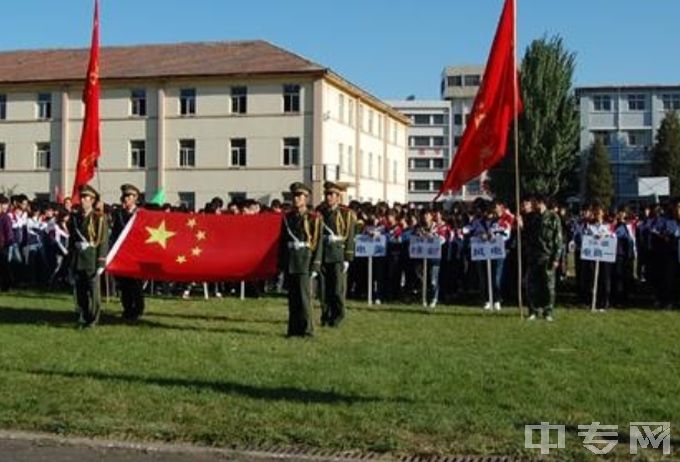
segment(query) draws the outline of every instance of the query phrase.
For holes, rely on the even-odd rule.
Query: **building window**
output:
[[[459,87],[461,87],[463,83],[463,79],[461,75],[455,75],[453,76],[449,76],[447,79],[448,86]]]
[[[346,167],[344,156],[344,144],[339,142],[338,147],[339,163],[341,172],[345,172],[346,171],[345,167]]]
[[[628,107],[630,111],[644,111],[646,106],[645,101],[645,94],[629,94],[628,97]]]
[[[465,86],[479,86],[481,81],[481,76],[477,74],[473,75],[465,75],[464,80]]]
[[[131,92],[131,115],[136,116],[142,117],[147,115],[147,110],[146,89],[133,89]]]
[[[395,160],[393,160],[392,163],[392,181],[393,183],[397,183],[398,173],[398,162]]]
[[[608,131],[594,131],[594,137],[595,141],[599,141],[605,146],[609,146],[611,143],[611,139],[610,132]]]
[[[344,123],[345,107],[345,99],[344,94],[339,94],[338,98],[338,118],[341,123]]]
[[[377,179],[382,180],[383,174],[383,166],[382,157],[383,156],[379,155],[377,157]]]
[[[430,145],[430,138],[426,136],[414,136],[410,137],[410,146],[415,147],[429,147]]]
[[[354,125],[354,101],[350,99],[348,105],[348,124],[353,127]]]
[[[414,169],[429,169],[430,165],[430,163],[429,159],[411,159],[411,168]]]
[[[50,143],[45,142],[36,144],[36,148],[35,169],[50,169],[51,165],[51,152]]]
[[[295,113],[300,112],[300,85],[290,84],[288,85],[284,85],[283,90],[284,113]]]
[[[432,191],[439,191],[443,185],[443,181],[441,180],[435,180],[433,181],[432,182]]]
[[[378,114],[377,117],[377,133],[378,137],[382,138],[383,134],[382,127],[383,122],[383,118],[381,114]]]
[[[440,114],[436,114],[432,115],[432,124],[435,125],[445,125],[445,120],[444,115]]]
[[[231,140],[231,167],[247,167],[247,144],[245,138],[235,138]]]
[[[5,145],[4,143],[0,143],[0,170],[5,170],[6,166],[6,150]]]
[[[196,201],[194,192],[178,192],[179,201],[179,205],[189,211],[195,211],[195,205]]]
[[[415,125],[430,125],[430,115],[426,114],[415,114],[413,120]]]
[[[231,89],[231,110],[232,114],[247,114],[247,86],[232,86]]]
[[[646,132],[638,130],[627,131],[627,142],[628,146],[635,147],[642,147],[647,145],[646,138],[647,140]]]
[[[461,114],[454,114],[454,118],[453,121],[454,125],[458,126],[462,126],[463,122],[463,115]]]
[[[234,192],[229,192],[228,195],[230,202],[235,203],[239,203],[246,200],[247,198],[247,193],[245,192],[238,191]]]
[[[462,136],[455,136],[454,139],[454,147],[455,147],[459,146],[462,139]]]
[[[680,94],[662,94],[663,107],[665,111],[674,110],[680,110]],[[2,110],[0,107],[0,118],[2,118]],[[2,100],[0,100],[0,105],[2,104]]]
[[[40,93],[38,96],[37,111],[38,109],[38,119],[44,120],[51,119],[51,112],[52,98],[51,93]]]
[[[191,139],[183,139],[179,141],[179,167],[195,167],[195,140]]]
[[[436,147],[441,147],[445,145],[445,139],[444,137],[436,136],[434,137],[432,137],[432,145]]]
[[[398,127],[396,122],[393,122],[392,125],[392,143],[396,145],[397,144],[398,132]]]
[[[196,115],[196,90],[193,88],[180,89],[180,115]]]
[[[593,105],[595,111],[611,111],[611,97],[608,95],[595,95],[593,98]]]
[[[355,173],[354,168],[354,159],[353,146],[348,146],[347,154],[348,160],[348,171],[351,175]]]
[[[283,149],[283,166],[300,166],[300,138],[284,138]],[[245,165],[245,153],[244,155],[244,167]],[[233,143],[232,145],[232,153],[233,151]],[[245,151],[245,143],[244,145],[244,153]]]
[[[367,129],[368,133],[373,134],[373,122],[374,114],[373,110],[370,110],[369,108],[368,115],[368,125]]]
[[[444,169],[444,160],[442,159],[433,159],[432,162],[432,168],[435,169]]]
[[[4,94],[0,94],[0,120],[5,120],[6,118],[6,95]]]
[[[418,192],[426,192],[430,191],[430,182],[427,180],[413,180],[415,181],[411,181],[410,188],[411,191]]]
[[[130,164],[131,168],[145,168],[146,164],[145,147],[145,140],[134,140],[130,142]]]

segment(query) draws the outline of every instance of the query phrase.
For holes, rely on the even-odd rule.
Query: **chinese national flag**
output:
[[[100,140],[100,128],[99,105],[100,93],[99,70],[99,1],[95,0],[95,9],[91,48],[83,99],[85,106],[85,116],[82,129],[78,159],[72,196],[74,202],[79,202],[79,190],[80,186],[87,184],[94,176],[97,161],[101,153]]]
[[[506,0],[487,63],[483,79],[452,165],[437,197],[448,191],[458,191],[469,181],[477,177],[501,160],[505,154],[510,123],[522,111],[522,104],[519,95],[517,72],[515,61],[515,0]]]
[[[141,209],[132,218],[108,255],[106,270],[115,276],[162,281],[188,282],[241,281],[265,279],[276,275],[282,214],[266,213],[255,215],[211,215],[153,211]]]

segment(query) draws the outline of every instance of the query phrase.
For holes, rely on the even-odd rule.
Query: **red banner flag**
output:
[[[458,149],[446,179],[439,191],[437,198],[444,192],[460,190],[468,181],[472,180],[501,160],[505,154],[510,123],[522,111],[515,58],[515,0],[506,0],[487,63],[481,85],[477,95]]]
[[[95,6],[92,39],[87,75],[83,96],[83,101],[85,105],[85,115],[81,135],[78,159],[72,196],[73,202],[79,202],[79,188],[89,182],[94,176],[97,161],[101,153],[100,140],[100,128],[99,105],[100,93],[99,70],[99,1],[95,0]]]
[[[192,282],[233,281],[265,279],[277,275],[277,267],[282,215],[274,213],[266,213],[255,215],[214,215],[151,211],[142,209],[138,211],[130,221],[108,255],[106,270],[115,276],[161,281]]]

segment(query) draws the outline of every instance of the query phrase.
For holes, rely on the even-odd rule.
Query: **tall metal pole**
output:
[[[514,143],[515,165],[515,191],[516,211],[517,233],[517,266],[518,280],[517,279],[518,306],[521,320],[524,318],[523,305],[523,296],[522,292],[523,286],[522,244],[521,228],[519,225],[519,220],[521,216],[520,176],[519,151],[519,138],[518,115],[515,114],[513,125],[514,125]],[[515,111],[518,105],[519,97],[517,54],[517,0],[513,0],[513,58],[514,64],[513,81],[513,102]]]

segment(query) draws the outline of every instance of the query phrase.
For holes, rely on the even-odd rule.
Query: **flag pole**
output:
[[[516,114],[513,121],[514,129],[515,193],[517,234],[517,266],[518,278],[517,282],[518,298],[518,308],[522,321],[524,317],[523,306],[523,296],[522,292],[523,286],[522,244],[522,232],[519,220],[521,217],[520,175],[519,152],[519,130],[518,121],[519,115]],[[519,96],[517,56],[517,0],[513,0],[513,52],[514,68],[513,77],[514,81],[513,88],[513,103],[515,109],[519,100]]]

